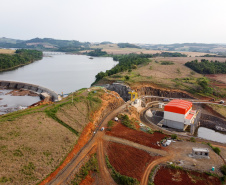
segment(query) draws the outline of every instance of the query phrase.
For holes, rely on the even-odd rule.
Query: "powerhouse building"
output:
[[[183,131],[190,125],[191,127],[191,132],[194,132],[195,128],[197,125],[197,123],[199,116],[198,112],[194,110],[192,110],[192,102],[178,99],[175,99],[171,101],[164,107],[164,118],[163,125],[173,128]]]

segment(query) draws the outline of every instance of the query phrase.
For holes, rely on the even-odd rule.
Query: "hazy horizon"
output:
[[[63,1],[57,0],[31,0],[22,0],[18,1],[14,0],[4,0],[1,2],[0,23],[1,27],[0,32],[0,37],[27,40],[38,37],[41,38],[52,38],[66,40],[77,40],[83,42],[98,42],[109,41],[114,43],[125,42],[133,43],[154,44],[196,43],[200,43],[211,44],[215,43],[222,44],[226,44],[226,20],[225,22],[226,12],[224,9],[226,6],[226,0],[182,0],[142,0],[138,1],[134,0],[125,0],[121,1],[117,0],[98,0],[94,1],[90,0],[83,1],[79,0],[67,0]]]

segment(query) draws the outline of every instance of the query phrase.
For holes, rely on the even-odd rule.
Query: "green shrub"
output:
[[[18,157],[22,157],[23,155],[22,151],[18,149],[16,150],[14,150],[13,155]]]
[[[209,143],[206,144],[209,145],[213,150],[213,151],[219,155],[220,155],[221,150],[217,147],[214,147]]]
[[[223,165],[220,169],[222,173],[222,174],[226,175],[226,165]]]
[[[152,134],[155,132],[151,129],[149,129],[148,128],[147,133]]]
[[[132,123],[131,125],[131,121],[128,116],[129,115],[123,114],[125,115],[120,114],[122,115],[119,115],[119,119],[121,119],[121,123],[125,126],[132,129],[135,129],[135,127]]]
[[[172,134],[171,137],[173,139],[177,139],[177,135],[176,134]]]
[[[26,175],[30,176],[34,174],[34,171],[36,167],[35,166],[32,162],[28,162],[30,163],[26,166],[22,166],[24,167],[19,171],[22,173],[25,175]]]
[[[129,80],[130,78],[127,74],[125,77],[126,80]]]
[[[217,147],[215,147],[214,146],[213,151],[219,155],[220,155],[221,150]]]
[[[107,125],[108,127],[112,127],[114,123],[114,121],[110,120]]]
[[[174,65],[174,63],[170,61],[161,61],[161,65]]]
[[[192,142],[196,142],[196,139],[193,137],[191,137],[190,140]]]

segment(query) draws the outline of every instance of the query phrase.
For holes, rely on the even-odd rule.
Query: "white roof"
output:
[[[192,148],[193,151],[198,152],[209,152],[209,149],[207,148]]]

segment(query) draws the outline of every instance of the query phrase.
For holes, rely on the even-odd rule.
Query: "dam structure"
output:
[[[39,94],[42,99],[45,99],[46,92],[51,98],[51,99],[53,102],[61,100],[60,99],[60,98],[57,93],[47,88],[37,85],[27,83],[11,81],[4,81],[0,80],[0,87],[8,89],[19,89],[17,90],[22,89],[32,91],[38,94]]]

